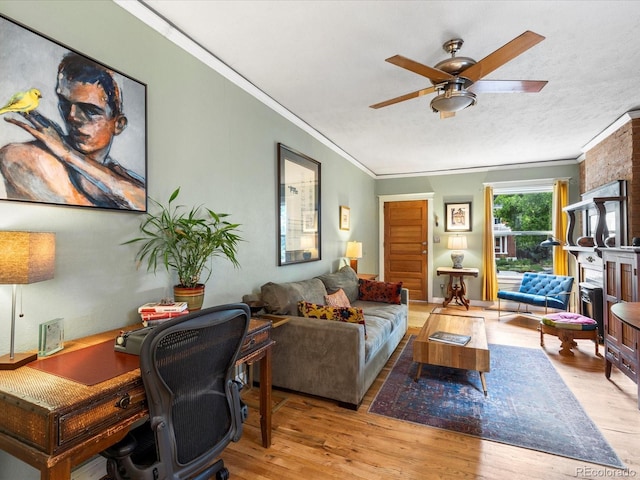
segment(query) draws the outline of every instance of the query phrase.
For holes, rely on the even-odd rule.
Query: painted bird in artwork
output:
[[[37,88],[33,88],[25,92],[19,92],[13,95],[6,104],[0,110],[0,115],[9,112],[21,112],[28,113],[34,110],[38,107],[40,98],[42,98],[41,92]]]

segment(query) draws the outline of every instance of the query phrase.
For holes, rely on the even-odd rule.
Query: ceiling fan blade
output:
[[[451,118],[455,116],[455,112],[447,112],[441,111],[440,114],[440,119],[442,119]]]
[[[537,93],[549,82],[545,81],[519,80],[479,80],[468,88],[468,90],[474,93]]]
[[[546,38],[532,31],[527,31],[496,50],[475,64],[461,72],[461,76],[465,77],[474,82],[487,75],[532,47]]]
[[[407,100],[419,97],[428,94],[435,92],[435,87],[428,87],[428,88],[420,90],[410,93],[388,100],[375,104],[370,106],[370,108],[376,109],[391,105]]]
[[[448,73],[438,69],[431,67],[422,64],[400,55],[396,55],[386,59],[386,61],[395,65],[401,67],[430,79],[432,82],[437,83],[453,79],[454,77]]]

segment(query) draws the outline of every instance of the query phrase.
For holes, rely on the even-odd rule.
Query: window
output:
[[[552,234],[552,184],[546,185],[529,186],[525,188],[498,188],[494,187],[494,226],[493,233],[497,272],[499,277],[510,276],[518,276],[527,271],[540,272],[552,272],[553,266],[553,252],[551,248],[541,247],[540,243]]]

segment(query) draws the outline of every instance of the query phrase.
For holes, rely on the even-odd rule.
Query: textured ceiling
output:
[[[640,108],[640,47],[636,40],[640,31],[640,2],[630,1],[283,1],[239,1],[149,0],[142,2],[296,116],[314,128],[376,176],[421,174],[542,162],[577,159],[586,144],[626,112]],[[430,86],[428,79],[383,61],[396,53],[431,66],[448,56],[440,47],[448,39],[459,37],[465,42],[459,54],[479,60],[528,29],[545,36],[545,40],[484,78],[489,79],[549,80],[547,86],[538,94],[478,94],[478,104],[442,121],[429,107],[432,94],[373,111],[371,104]]]

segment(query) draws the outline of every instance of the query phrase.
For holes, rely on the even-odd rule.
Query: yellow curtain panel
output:
[[[493,188],[489,186],[485,186],[484,193],[484,221],[483,244],[483,253],[482,270],[484,273],[484,280],[482,286],[482,296],[483,300],[496,300],[498,288],[497,275],[495,263],[495,247],[493,233]]]
[[[566,238],[567,226],[567,216],[563,210],[568,204],[568,182],[563,180],[558,180],[554,182],[553,193],[553,236],[557,239],[564,243]],[[568,275],[568,253],[561,247],[553,247],[553,272],[557,275]]]

